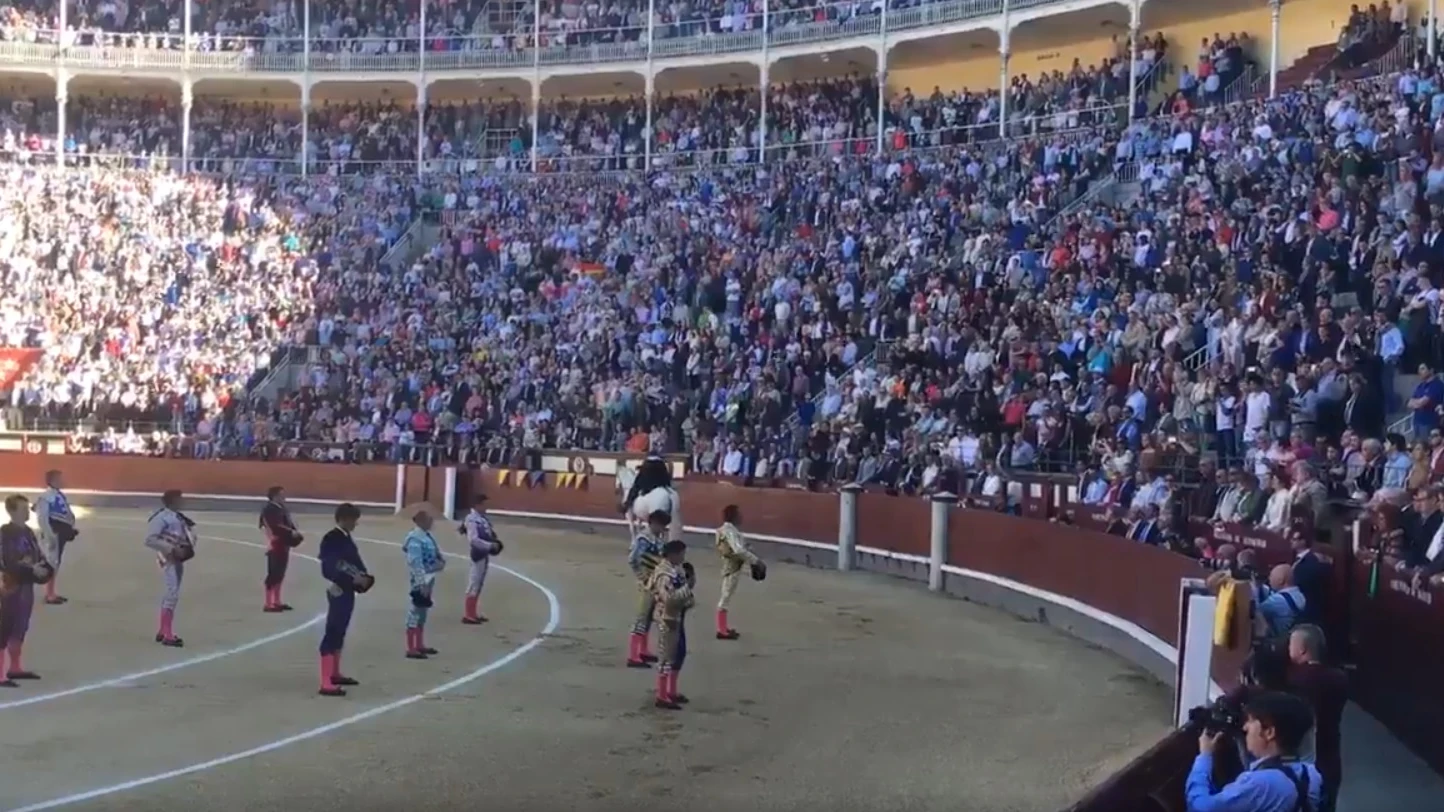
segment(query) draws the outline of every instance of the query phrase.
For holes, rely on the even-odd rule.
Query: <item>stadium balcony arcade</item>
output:
[[[599,73],[634,74],[642,77],[646,102],[645,155],[650,169],[653,107],[658,74],[671,70],[743,64],[755,66],[760,89],[770,88],[772,67],[782,59],[860,50],[875,55],[879,113],[886,105],[886,79],[891,49],[908,42],[989,30],[998,34],[999,87],[1004,91],[997,125],[1000,136],[1010,135],[1007,98],[1011,33],[1028,22],[1118,4],[1128,10],[1130,43],[1129,117],[1136,108],[1138,41],[1144,0],[938,0],[902,8],[889,8],[891,1],[878,4],[874,13],[854,16],[855,4],[839,5],[837,19],[825,5],[820,20],[797,21],[792,10],[783,24],[774,20],[768,4],[739,30],[726,31],[708,21],[674,24],[658,23],[654,4],[649,6],[649,26],[611,31],[613,42],[582,44],[552,42],[556,37],[540,28],[541,15],[534,12],[531,33],[451,38],[418,37],[412,47],[387,48],[398,40],[391,36],[366,49],[366,40],[219,37],[193,32],[190,4],[186,4],[182,34],[144,37],[150,47],[74,44],[66,28],[66,2],[59,5],[59,31],[30,31],[24,40],[0,41],[0,70],[54,78],[59,133],[66,133],[65,114],[70,80],[85,76],[148,79],[179,83],[181,102],[181,155],[183,167],[191,167],[191,113],[197,83],[213,80],[291,82],[299,89],[303,152],[309,140],[308,116],[315,86],[323,83],[405,82],[415,85],[418,129],[423,131],[429,85],[449,80],[526,82],[531,96],[531,167],[536,170],[540,103],[548,79]],[[1270,61],[1271,92],[1279,69],[1280,0],[1270,0],[1273,43]],[[767,94],[762,92],[761,142],[766,144]],[[304,3],[304,30],[311,30],[309,2]],[[424,164],[423,139],[418,139],[418,171]],[[58,138],[57,159],[63,161],[64,138]],[[876,148],[883,152],[883,133],[878,132]]]

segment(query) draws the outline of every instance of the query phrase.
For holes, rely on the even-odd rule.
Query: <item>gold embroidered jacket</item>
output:
[[[657,620],[668,622],[677,622],[681,620],[686,611],[695,605],[695,598],[684,571],[663,559],[651,574],[646,588],[655,600]]]
[[[715,548],[724,561],[724,573],[729,574],[740,571],[743,567],[755,564],[758,560],[757,556],[749,550],[744,534],[732,523],[724,523],[716,532]]]

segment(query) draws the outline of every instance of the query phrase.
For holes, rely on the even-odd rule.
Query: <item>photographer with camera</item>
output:
[[[1240,708],[1244,746],[1252,760],[1234,780],[1216,790],[1213,785],[1214,753],[1222,746],[1232,746],[1236,741],[1239,719],[1215,706],[1212,712],[1203,713],[1199,750],[1186,781],[1185,792],[1188,812],[1319,812],[1323,798],[1323,778],[1315,767],[1298,759],[1300,748],[1313,725],[1313,714],[1306,700],[1286,693],[1265,690],[1254,695]]]

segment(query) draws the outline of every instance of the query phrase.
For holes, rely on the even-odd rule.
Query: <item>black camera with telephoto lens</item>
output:
[[[1242,734],[1245,720],[1245,715],[1241,703],[1226,696],[1209,705],[1195,707],[1189,711],[1188,726],[1193,729],[1214,734],[1226,734],[1235,735]]]

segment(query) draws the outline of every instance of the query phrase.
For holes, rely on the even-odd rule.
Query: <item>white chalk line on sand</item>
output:
[[[298,634],[321,623],[325,618],[325,614],[321,613],[302,624],[232,647],[185,659],[165,665],[84,684],[57,691],[29,696],[11,701],[0,702],[0,711],[34,705],[110,688],[119,687],[136,681],[158,676],[191,667],[242,654]],[[202,538],[238,545],[264,549],[264,545],[252,542],[215,536],[203,536]],[[298,556],[313,561],[318,560],[309,556]]]
[[[549,613],[547,624],[533,639],[508,653],[466,674],[428,690],[359,712],[350,716],[245,750],[164,772],[11,809],[6,812],[38,812],[72,805],[207,771],[289,747],[401,709],[426,699],[453,691],[507,666],[539,647],[560,626],[561,612],[560,600],[550,588],[522,573],[494,563],[491,567],[512,576],[541,592],[547,600]],[[356,540],[379,545],[400,548],[400,543],[357,536]],[[443,552],[448,558],[466,560],[467,556],[450,552]],[[212,522],[213,526],[242,526],[234,523]]]

